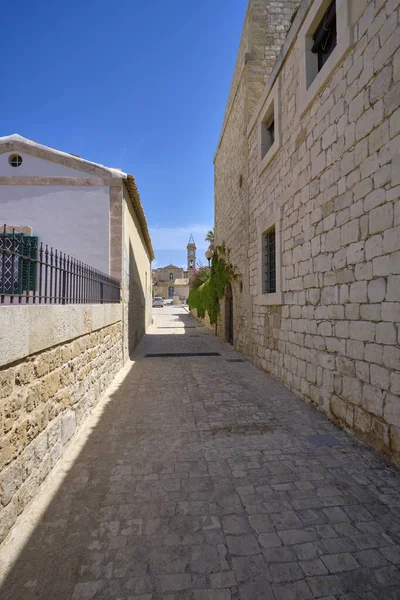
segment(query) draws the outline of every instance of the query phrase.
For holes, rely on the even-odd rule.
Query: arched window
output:
[[[170,272],[169,277],[170,280],[173,280],[174,276],[173,278],[173,274],[174,273]]]
[[[173,298],[174,296],[174,286],[169,286],[168,291],[168,298]]]

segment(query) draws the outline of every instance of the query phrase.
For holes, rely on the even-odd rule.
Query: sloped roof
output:
[[[183,272],[183,268],[172,264],[170,264],[164,267],[159,267],[157,270],[157,271],[167,269],[174,268],[172,269],[182,270]]]
[[[146,219],[141,201],[134,177],[128,173],[125,182],[134,209],[140,224],[145,242],[150,254],[150,259],[154,260],[155,256],[148,228]]]
[[[97,171],[102,170],[109,176],[116,178],[125,179],[127,174],[117,169],[111,168],[82,158],[77,155],[61,151],[51,147],[46,146],[17,134],[12,135],[0,137],[0,154],[8,151],[15,150],[25,151],[29,154],[33,149],[36,156],[37,154],[40,158],[52,160],[60,164],[64,164],[68,162],[67,166],[81,170],[87,170],[87,172],[93,171],[93,167]]]

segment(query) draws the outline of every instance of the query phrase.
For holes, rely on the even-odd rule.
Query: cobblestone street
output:
[[[311,598],[354,600],[400,599],[400,472],[289,392],[283,385],[252,365],[191,318],[182,307],[154,309],[155,324],[141,344],[125,379],[121,382],[73,463],[60,462],[56,469],[65,469],[65,477],[42,516],[35,521],[34,531],[7,576],[0,594],[1,600],[153,600],[160,599],[227,600],[305,600]],[[194,354],[189,356],[145,356],[169,353]]]

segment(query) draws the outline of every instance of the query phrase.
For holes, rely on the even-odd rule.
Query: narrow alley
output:
[[[351,437],[213,335],[191,317],[183,307],[154,308],[155,324],[140,345],[128,373],[105,406],[96,426],[89,433],[76,460],[62,459],[55,470],[66,474],[42,515],[36,508],[39,498],[26,510],[25,522],[30,519],[32,531],[14,564],[8,570],[0,594],[1,600],[152,600],[161,599],[226,600],[378,599],[393,600],[400,597],[400,473],[380,456]],[[4,566],[10,547],[0,554],[0,564]]]

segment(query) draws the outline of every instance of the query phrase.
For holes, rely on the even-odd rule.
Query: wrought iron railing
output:
[[[38,238],[11,231],[5,225],[0,233],[0,304],[68,304],[115,303],[120,301],[120,282],[96,269],[68,255],[42,243],[38,244]]]

